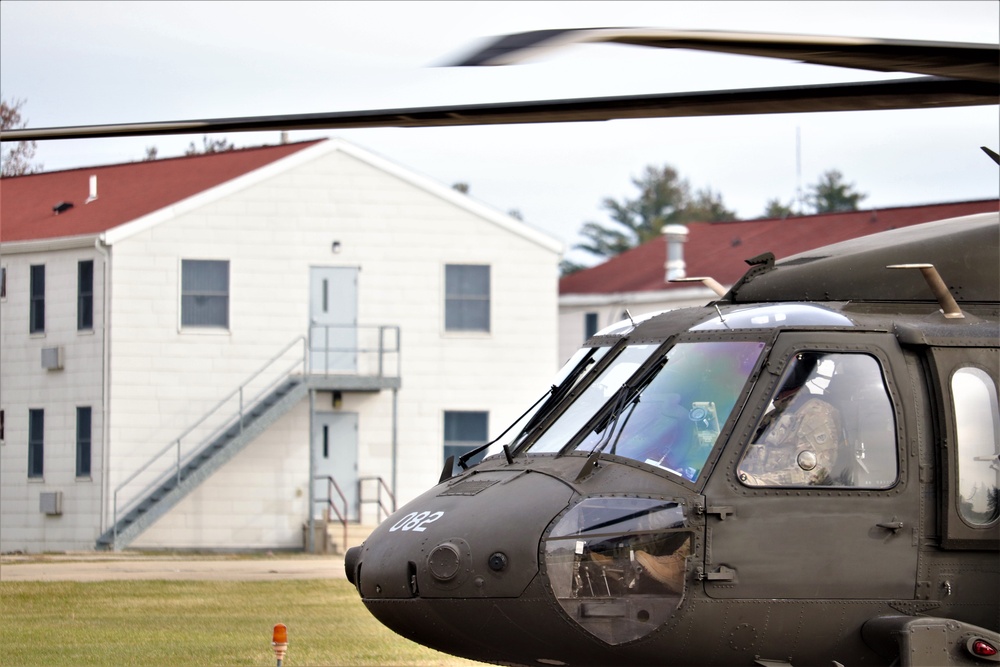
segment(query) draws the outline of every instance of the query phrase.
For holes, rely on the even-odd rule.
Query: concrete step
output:
[[[347,533],[347,543],[341,552],[346,554],[346,550],[355,546],[360,546],[375,529],[375,525],[368,525],[349,523]],[[339,524],[330,524],[328,528],[335,545],[338,546],[343,539],[343,527]]]
[[[319,520],[316,524],[316,538],[314,542],[315,553],[336,554],[343,555],[351,547],[360,546],[377,526],[371,525],[365,525],[354,523],[347,523],[347,541],[344,545],[344,528],[342,524],[335,522],[331,522],[324,526]],[[307,534],[307,527],[303,526],[304,547]]]

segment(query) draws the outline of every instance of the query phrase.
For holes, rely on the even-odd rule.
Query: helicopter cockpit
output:
[[[560,396],[518,438],[517,454],[619,459],[657,470],[684,486],[700,486],[715,450],[723,445],[743,408],[764,363],[783,364],[783,370],[739,460],[735,478],[746,487],[838,487],[888,489],[897,483],[896,420],[880,360],[860,351],[800,349],[788,358],[770,358],[777,352],[747,330],[789,325],[849,328],[854,324],[842,314],[803,303],[734,309],[695,326],[665,345],[627,336],[636,323],[623,324],[599,347],[581,349],[567,364],[553,387]],[[570,618],[610,645],[636,640],[664,622],[684,600],[696,530],[676,498],[592,496],[568,508],[543,534],[541,554],[552,594]],[[732,326],[748,332],[720,339],[714,331]],[[578,481],[590,473],[585,464]]]
[[[526,448],[527,454],[569,454],[620,457],[664,471],[690,484],[698,480],[766,345],[758,340],[726,341],[698,339],[677,343],[665,350],[660,345],[639,343],[584,350],[582,365],[596,358],[592,379],[567,374],[581,387],[576,397]],[[543,539],[544,564],[553,595],[569,616],[609,645],[632,641],[659,627],[683,600],[689,559],[692,551],[693,530],[680,503],[666,498],[600,497],[585,498],[556,520]]]

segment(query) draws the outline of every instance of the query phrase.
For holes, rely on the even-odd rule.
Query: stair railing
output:
[[[331,519],[330,512],[332,511],[337,517],[342,527],[343,535],[342,547],[346,552],[348,536],[348,502],[346,497],[332,476],[324,476],[320,475],[313,478],[316,481],[327,480],[327,494],[326,498],[317,498],[313,500],[316,503],[326,502],[325,513],[328,523]],[[334,504],[334,490],[339,495],[342,505],[342,511]]]
[[[389,487],[381,476],[368,476],[358,478],[358,489],[359,505],[375,503],[377,510],[377,523],[383,522],[383,512],[386,518],[396,510],[396,501]],[[364,482],[369,481],[376,481],[376,498],[372,499],[364,499]],[[383,490],[388,497],[390,504],[391,510],[387,508],[383,502],[382,494]]]
[[[401,339],[400,327],[396,325],[330,325],[311,323],[309,331],[309,348],[311,355],[309,366],[310,374],[319,376],[345,373],[386,377],[400,377]]]
[[[164,469],[156,477],[128,500],[120,510],[123,517],[158,487],[164,484],[171,476],[176,476],[176,484],[181,482],[183,467],[192,459],[218,438],[224,432],[237,426],[242,433],[247,413],[299,367],[305,372],[308,354],[306,336],[298,336],[254,372],[235,390],[225,397],[182,433],[154,455],[116,487],[113,496],[113,519],[114,543],[117,549],[119,512],[119,494],[134,480],[159,462]],[[238,396],[238,409],[209,435],[199,438],[200,445],[184,455],[182,451],[182,443],[188,435],[195,431],[211,418],[217,416],[224,406]],[[254,390],[253,396],[249,398],[245,395],[250,385],[282,360],[297,345],[302,345],[302,352],[290,364],[279,369],[274,378],[265,384],[263,388]],[[168,460],[167,455],[172,450],[176,453]]]

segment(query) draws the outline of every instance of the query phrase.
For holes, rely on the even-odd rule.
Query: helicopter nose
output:
[[[507,469],[471,474],[437,486],[407,505],[380,525],[361,546],[348,552],[345,563],[348,573],[364,599],[518,597],[538,573],[538,545],[542,533],[553,517],[567,506],[575,492],[568,485],[552,476]]]
[[[357,568],[360,562],[362,550],[362,546],[356,546],[348,549],[345,555],[345,570],[348,581],[353,585],[357,586]]]

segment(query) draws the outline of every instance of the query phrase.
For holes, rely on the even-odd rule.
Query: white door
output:
[[[357,281],[358,267],[312,267],[310,278],[310,329],[309,333],[310,369],[312,373],[357,373]]]
[[[332,499],[336,512],[331,508],[331,520],[338,520],[337,512],[343,514],[346,499],[346,519],[355,520],[359,519],[358,476],[357,469],[358,447],[357,442],[358,414],[345,412],[316,412],[313,421],[312,445],[314,450],[314,517],[321,518],[328,507],[326,499]]]

